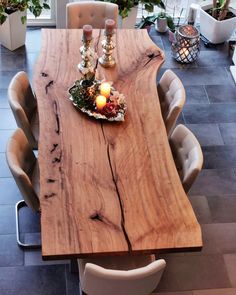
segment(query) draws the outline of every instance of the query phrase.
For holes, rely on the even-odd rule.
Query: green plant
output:
[[[153,12],[154,8],[155,4],[156,5],[163,8],[165,7],[163,1],[161,0],[121,0],[101,0],[104,1],[114,3],[118,5],[119,7],[119,13],[123,19],[124,18],[127,17],[132,7],[136,6],[139,2],[143,4],[144,5],[144,9],[149,12]]]
[[[154,24],[157,18],[157,15],[150,15],[152,16],[148,16],[146,17],[142,16],[142,18],[138,25],[137,24],[137,28],[141,29],[151,25]]]
[[[211,13],[214,18],[220,21],[225,19],[229,10],[229,8],[230,0],[213,0],[213,4],[212,13]]]
[[[16,11],[26,11],[27,9],[36,17],[40,16],[40,13],[41,15],[43,9],[50,9],[50,6],[47,4],[48,0],[42,0],[44,1],[36,0],[0,0],[0,24],[2,25],[6,20],[9,14],[10,14]],[[26,15],[21,18],[22,23],[26,23]]]

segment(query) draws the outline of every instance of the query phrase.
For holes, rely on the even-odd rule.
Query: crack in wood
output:
[[[144,65],[143,67],[147,66],[153,59],[159,56],[160,56],[160,52],[158,52],[158,54],[151,53],[147,54],[147,56],[149,59]]]
[[[58,146],[58,144],[53,144],[53,147],[50,151],[50,153],[53,153],[56,149]]]
[[[41,75],[43,77],[48,77],[48,74],[44,72],[42,72]]]
[[[54,99],[53,106],[54,112],[56,120],[57,128],[56,130],[55,128],[55,131],[58,135],[60,132],[60,122],[58,112],[58,106],[56,101]]]
[[[122,201],[117,184],[117,181],[115,177],[111,161],[110,150],[110,146],[108,142],[107,147],[107,152],[108,160],[111,171],[112,177],[115,187],[117,193],[120,206],[121,212],[121,225],[125,238],[125,239],[127,243],[129,252],[133,251],[132,250],[132,246],[128,236],[128,234],[125,227],[125,223],[124,210]],[[103,125],[101,124],[102,131],[105,137],[104,129],[103,131]]]
[[[50,81],[49,82],[45,87],[45,91],[47,95],[48,93],[48,88],[53,85],[54,81],[52,80]]]
[[[47,183],[53,183],[57,180],[49,178],[48,178],[47,181]]]
[[[54,193],[50,193],[52,194],[47,194],[43,196],[47,199],[48,199],[53,197],[57,195]]]
[[[102,215],[99,214],[101,213],[96,212],[90,215],[90,219],[95,220],[101,221],[102,223],[103,219]]]
[[[52,163],[60,163],[61,161],[62,156],[60,152],[60,156],[58,157],[54,157],[54,160],[53,158]]]

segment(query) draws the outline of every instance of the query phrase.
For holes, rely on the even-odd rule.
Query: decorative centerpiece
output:
[[[115,21],[111,19],[109,19],[105,21],[105,29],[104,33],[105,37],[105,40],[102,41],[103,54],[102,57],[99,58],[99,63],[104,67],[111,67],[115,66],[115,62],[116,63],[114,58],[112,55],[115,45],[112,39],[113,33],[114,35]]]
[[[176,33],[176,40],[172,45],[172,56],[178,61],[182,63],[190,63],[196,60],[200,51],[200,35],[198,29],[191,25],[184,25],[179,27]]]
[[[92,27],[86,24],[83,28],[83,35],[82,39],[83,45],[80,49],[82,60],[78,65],[78,69],[83,77],[76,81],[73,86],[69,89],[70,99],[76,107],[84,113],[97,119],[104,119],[110,121],[124,121],[124,117],[127,107],[124,95],[119,93],[113,86],[112,88],[112,82],[107,82],[101,81],[95,78],[96,71],[98,60],[95,64],[95,53],[91,47],[92,37]],[[106,29],[113,30],[115,26],[106,26]]]

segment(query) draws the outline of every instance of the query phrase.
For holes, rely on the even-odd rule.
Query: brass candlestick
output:
[[[82,61],[78,64],[78,68],[80,72],[84,77],[87,81],[95,76],[95,65],[94,61],[95,53],[93,49],[91,48],[92,38],[89,40],[83,37],[82,38],[83,46],[80,47],[80,52],[82,57]]]
[[[113,51],[115,47],[115,43],[113,42],[112,37],[114,33],[112,32],[107,33],[106,30],[104,34],[105,36],[105,40],[102,41],[103,54],[102,57],[99,58],[99,62],[103,67],[108,68],[106,67],[111,67],[115,66],[116,63],[114,58],[112,55]]]

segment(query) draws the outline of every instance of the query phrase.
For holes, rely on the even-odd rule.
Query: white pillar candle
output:
[[[102,83],[100,87],[100,91],[101,95],[106,96],[104,97],[109,98],[110,94],[111,87],[109,83]]]
[[[103,108],[106,104],[106,97],[102,95],[100,95],[96,97],[96,106],[98,110],[102,110]]]

